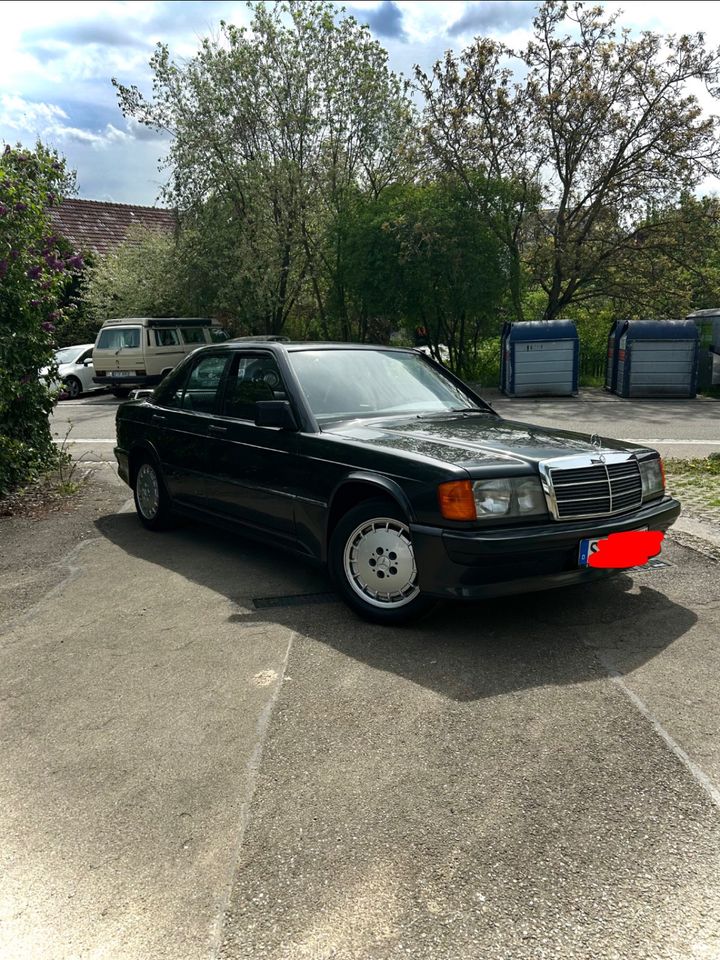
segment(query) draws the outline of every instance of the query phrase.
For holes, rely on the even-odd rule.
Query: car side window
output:
[[[214,412],[215,404],[222,377],[228,362],[228,356],[209,355],[197,358],[193,365],[186,383],[179,406],[183,409],[198,412],[210,413]]]
[[[82,353],[78,358],[76,362],[78,364],[83,364],[85,360],[92,358],[92,354],[93,352],[92,347]]]
[[[225,393],[222,414],[237,419],[255,421],[255,402],[265,400],[279,400],[288,399],[278,365],[271,355],[240,355],[234,359],[230,372]]]
[[[185,344],[202,344],[206,343],[204,331],[202,327],[196,327],[192,328],[181,328],[180,333],[181,331],[182,338]]]
[[[177,329],[167,328],[165,329],[159,328],[154,330],[155,336],[155,342],[158,347],[174,346],[179,344],[179,337]]]

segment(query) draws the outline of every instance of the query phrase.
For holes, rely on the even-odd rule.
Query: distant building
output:
[[[51,208],[49,212],[55,228],[80,253],[92,252],[102,257],[111,252],[126,240],[131,227],[140,226],[150,230],[172,233],[177,225],[177,218],[172,210],[156,207],[140,206],[80,199],[64,199],[59,206]]]

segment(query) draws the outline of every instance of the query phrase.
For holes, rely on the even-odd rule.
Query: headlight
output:
[[[548,509],[539,479],[535,477],[521,477],[517,478],[496,478],[474,481],[452,481],[441,484],[438,489],[438,498],[442,516],[448,519],[468,521],[498,517],[515,517],[547,514]]]
[[[497,478],[473,482],[473,494],[477,517],[505,515],[509,512],[512,500],[512,487],[510,479]]]
[[[539,515],[547,513],[547,505],[538,477],[522,477],[520,478],[498,478],[473,482],[473,492],[478,519],[496,516],[518,516]]]
[[[643,501],[659,497],[664,493],[665,485],[663,464],[660,457],[648,460],[640,461],[639,465],[642,483],[642,493]]]

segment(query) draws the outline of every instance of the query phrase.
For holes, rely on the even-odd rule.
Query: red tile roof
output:
[[[92,251],[104,256],[119,245],[126,239],[130,226],[139,225],[154,230],[172,232],[177,224],[175,213],[167,209],[79,199],[64,199],[58,207],[51,208],[50,213],[55,229],[71,243],[79,253]]]

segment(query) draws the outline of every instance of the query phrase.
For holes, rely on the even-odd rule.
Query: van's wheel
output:
[[[68,399],[76,399],[82,393],[82,386],[80,381],[74,376],[70,376],[65,379],[63,383],[64,391]]]
[[[170,526],[171,514],[170,500],[156,464],[149,456],[145,456],[139,464],[135,476],[133,487],[135,507],[139,518],[145,527],[152,530],[161,530]]]
[[[364,619],[383,624],[398,624],[415,619],[426,613],[436,605],[436,601],[422,594],[418,585],[418,576],[411,536],[406,517],[397,505],[388,500],[378,498],[363,502],[349,512],[340,520],[331,536],[328,560],[329,572],[344,601]]]

